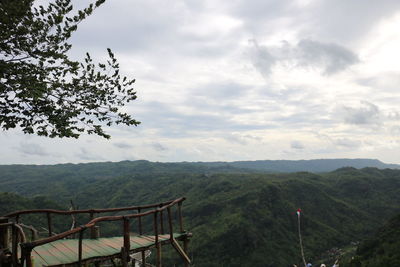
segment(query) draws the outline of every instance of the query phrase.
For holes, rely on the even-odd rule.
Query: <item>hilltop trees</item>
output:
[[[73,7],[70,0],[56,0],[45,7],[41,6],[35,7],[32,0],[1,0],[0,5],[0,127],[4,130],[20,127],[24,133],[53,137],[72,137],[77,138],[84,132],[110,138],[103,128],[114,124],[137,125],[141,123],[119,109],[129,102],[136,99],[136,93],[132,87],[135,80],[119,75],[119,65],[112,51],[108,49],[109,58],[106,63],[94,63],[88,52],[83,62],[71,60],[67,54],[71,47],[68,40],[73,32],[77,30],[78,24],[90,15],[98,7],[106,0],[98,0],[72,16]]]

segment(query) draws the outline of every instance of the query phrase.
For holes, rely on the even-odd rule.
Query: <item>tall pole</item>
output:
[[[307,267],[306,261],[305,259],[303,246],[301,233],[300,220],[301,213],[301,209],[299,209],[297,210],[298,226],[298,231],[299,241],[301,252],[302,259],[304,264],[304,267]]]

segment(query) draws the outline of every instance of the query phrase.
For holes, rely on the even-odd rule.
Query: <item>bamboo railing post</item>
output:
[[[52,229],[51,216],[50,212],[45,213],[47,214],[48,231],[49,238],[50,237],[52,236]]]
[[[153,224],[154,228],[155,240],[155,244],[157,252],[156,259],[156,267],[161,267],[161,245],[159,241],[158,234],[158,216],[158,212],[157,210],[154,214],[154,219]]]

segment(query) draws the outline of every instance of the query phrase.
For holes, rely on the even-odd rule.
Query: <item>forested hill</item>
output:
[[[44,176],[56,176],[60,178],[67,176],[71,177],[75,176],[86,177],[106,178],[130,174],[165,173],[210,173],[233,172],[267,172],[271,173],[282,172],[286,173],[291,172],[299,172],[304,171],[317,173],[326,172],[330,172],[343,167],[351,167],[358,168],[373,167],[383,169],[387,168],[396,169],[400,169],[400,165],[394,164],[387,164],[375,159],[316,159],[314,160],[268,160],[246,161],[222,162],[174,162],[168,163],[152,162],[144,160],[113,162],[105,162],[74,164],[40,165],[0,165],[0,180],[4,178],[8,179],[13,177],[26,176],[32,178]]]
[[[16,192],[25,195],[32,195],[41,194],[42,190],[51,192],[58,188],[58,191],[62,194],[69,194],[69,186],[73,187],[103,179],[112,179],[118,177],[137,175],[157,176],[167,174],[195,174],[210,175],[218,173],[285,173],[305,171],[317,173],[328,172],[344,167],[365,168],[365,167],[388,168],[397,169],[400,165],[386,164],[378,160],[370,159],[320,159],[318,160],[303,160],[295,161],[281,160],[273,161],[269,160],[251,161],[221,162],[184,162],[168,163],[152,162],[143,160],[114,162],[106,162],[75,164],[41,165],[0,165],[0,191],[7,192]]]
[[[7,173],[1,172],[0,191],[12,190],[26,197],[44,196],[67,208],[71,199],[81,208],[112,207],[151,203],[183,196],[187,197],[183,208],[186,228],[195,234],[191,244],[193,260],[196,266],[285,266],[301,262],[297,238],[296,209],[303,208],[302,226],[306,258],[314,262],[332,248],[345,246],[354,241],[360,241],[375,232],[386,220],[400,212],[400,170],[368,168],[358,169],[348,167],[324,174],[316,174],[304,172],[280,174],[235,172],[230,169],[220,173],[204,172],[204,166],[193,172],[180,169],[183,165],[174,166],[175,171],[167,170],[145,169],[146,163],[156,167],[158,163],[136,162],[142,166],[135,171],[120,174],[114,166],[114,177],[111,171],[105,172],[97,164],[71,165],[60,165],[66,169],[58,170],[56,166],[26,166],[30,172],[7,169],[9,174],[14,178],[7,179]],[[71,166],[79,170],[80,167],[97,166],[81,176],[84,172],[75,171]],[[48,175],[43,175],[39,168],[49,168]],[[111,228],[101,230],[104,234],[113,232]],[[169,259],[167,266],[173,266],[173,259]],[[12,202],[12,196],[6,194],[5,198]],[[0,206],[0,214],[4,213],[4,206]],[[19,166],[2,166],[8,168]],[[1,202],[7,206],[11,203]]]
[[[357,250],[356,256],[352,260],[348,265],[352,267],[364,266],[371,267],[394,266],[400,266],[400,214],[397,216],[392,218],[381,228],[377,232],[373,237],[369,238],[361,243]]]
[[[224,162],[213,162],[203,163],[207,166],[213,167],[222,166],[229,166],[237,168],[242,168],[260,171],[271,172],[299,172],[304,171],[317,173],[328,172],[344,167],[351,167],[358,168],[373,167],[383,169],[385,168],[400,169],[400,165],[394,164],[387,164],[375,159],[315,159],[313,160],[268,160],[246,161]]]

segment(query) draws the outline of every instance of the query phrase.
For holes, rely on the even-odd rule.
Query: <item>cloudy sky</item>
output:
[[[270,159],[376,158],[389,163],[400,163],[400,108],[398,104],[400,97],[400,0],[231,0],[227,1],[169,0],[109,0],[79,26],[71,41],[73,45],[71,56],[76,59],[82,58],[87,51],[100,62],[107,56],[106,48],[110,46],[118,59],[124,74],[136,79],[138,99],[125,108],[142,124],[137,127],[112,127],[106,131],[112,135],[111,141],[92,135],[84,135],[79,139],[51,139],[22,134],[19,130],[0,131],[0,164],[24,163],[45,164],[72,162],[113,161],[143,159],[154,161],[224,161]],[[74,1],[81,6],[83,1]]]

